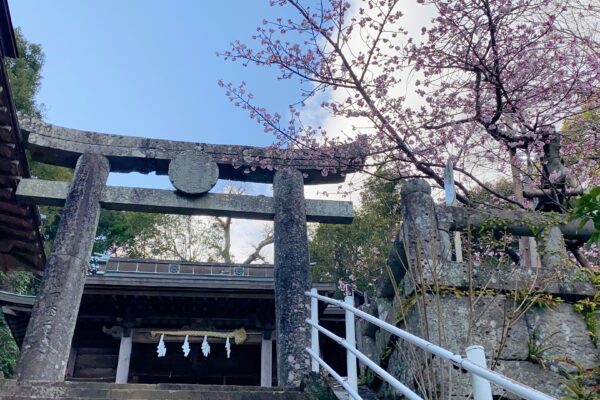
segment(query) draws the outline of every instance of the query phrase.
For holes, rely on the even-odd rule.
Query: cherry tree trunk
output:
[[[45,267],[42,285],[33,308],[16,371],[16,376],[19,381],[39,380],[46,381],[63,381],[83,290],[99,216],[100,207],[99,200],[109,174],[109,161],[102,156],[95,154],[84,154],[79,157],[76,167],[73,181],[70,186],[51,254]]]
[[[274,275],[277,342],[277,374],[279,386],[298,387],[303,379],[310,371],[310,360],[305,348],[310,346],[310,331],[305,321],[310,315],[310,300],[305,294],[310,288],[308,245],[303,179],[302,172],[295,170],[282,170],[275,174],[273,185],[275,204],[274,233],[275,261]]]

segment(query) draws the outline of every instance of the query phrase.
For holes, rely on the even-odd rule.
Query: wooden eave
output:
[[[84,297],[78,318],[87,321],[112,321],[123,314],[123,310],[119,310],[119,305],[126,303],[122,300],[135,301],[146,315],[155,315],[157,311],[153,309],[147,309],[157,302],[167,305],[173,303],[195,305],[212,301],[216,304],[228,304],[229,309],[237,310],[236,304],[267,304],[274,301],[273,279],[257,279],[233,277],[223,277],[219,278],[209,277],[187,276],[163,274],[121,273],[117,274],[93,275],[86,278]],[[19,346],[22,342],[36,297],[0,291],[0,305],[10,329]],[[321,293],[331,296],[335,291],[335,283],[316,283],[312,285]],[[189,307],[177,307],[183,314],[173,312],[168,314],[170,319],[185,320]],[[159,321],[165,320],[165,316],[159,317]]]
[[[274,298],[274,282],[272,278],[223,277],[209,276],[189,276],[162,274],[142,274],[133,272],[129,273],[99,275],[87,276],[84,294],[96,294],[107,293],[123,295],[172,296],[191,297],[200,296],[209,297]],[[312,285],[320,292],[331,294],[335,293],[335,283],[316,283]]]
[[[22,295],[4,291],[0,291],[0,304],[3,306],[7,306],[28,307],[32,307],[35,301],[35,296],[27,295]]]
[[[39,273],[43,270],[46,261],[43,246],[43,240],[39,230],[39,214],[36,205],[22,205],[18,203],[15,195],[17,187],[21,179],[30,177],[25,151],[13,102],[3,57],[0,66],[0,271],[27,270]],[[2,42],[3,56],[16,56],[16,47],[14,50],[14,38],[6,1],[0,1],[0,38]]]
[[[16,39],[14,33],[13,27],[8,4],[8,0],[0,0],[0,38],[2,53],[2,57],[10,57],[14,58],[18,57],[18,53]]]
[[[28,324],[35,299],[35,296],[20,295],[3,291],[0,291],[0,307],[4,315],[9,328],[19,347],[21,346]]]

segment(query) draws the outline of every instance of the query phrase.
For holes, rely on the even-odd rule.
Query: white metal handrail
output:
[[[348,296],[342,301],[319,295],[315,288],[305,294],[311,297],[311,318],[306,320],[311,328],[311,348],[306,349],[312,360],[312,372],[318,372],[320,364],[346,389],[351,397],[356,400],[361,400],[357,387],[357,377],[356,362],[357,358],[381,377],[385,381],[411,400],[422,400],[422,398],[392,376],[358,350],[357,351],[355,341],[354,316],[358,316],[396,336],[471,373],[474,400],[492,400],[492,395],[490,382],[495,384],[512,393],[529,400],[557,400],[552,397],[507,377],[486,367],[485,355],[482,346],[471,346],[466,349],[467,358],[436,345],[358,309],[353,306],[353,296]],[[348,373],[345,380],[330,367],[325,362],[319,355],[318,333],[319,331],[347,349]],[[342,338],[319,325],[318,316],[318,301],[339,306],[345,310],[346,332],[346,339]]]

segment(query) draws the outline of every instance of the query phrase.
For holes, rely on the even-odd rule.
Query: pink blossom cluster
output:
[[[365,135],[359,143],[362,152],[369,156],[365,171],[375,174],[382,169],[396,178],[424,177],[443,187],[443,169],[448,158],[454,161],[459,201],[470,203],[468,192],[478,184],[501,200],[522,207],[528,206],[518,197],[504,196],[483,182],[505,175],[533,185],[562,182],[567,175],[576,177],[579,185],[595,184],[600,180],[598,119],[593,120],[600,104],[600,50],[598,25],[600,6],[593,0],[417,0],[424,9],[435,9],[434,18],[417,33],[409,33],[404,27],[402,7],[412,6],[401,0],[322,1],[272,1],[272,6],[291,8],[297,17],[265,19],[253,35],[251,44],[235,41],[222,57],[247,64],[279,68],[279,79],[301,79],[300,100],[283,113],[271,112],[258,105],[244,83],[237,85],[221,83],[232,103],[248,111],[251,118],[262,124],[266,132],[274,135],[273,155],[281,149],[294,149],[298,156],[324,161],[323,174],[336,173],[344,169],[344,158],[353,154],[338,151],[347,140],[303,122],[303,104],[324,94],[329,98],[320,105],[330,115],[352,121],[358,133]],[[561,139],[564,167],[558,172],[545,169],[547,147],[559,134]],[[259,160],[259,166],[267,168],[270,160]]]

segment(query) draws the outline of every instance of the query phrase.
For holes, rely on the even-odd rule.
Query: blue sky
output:
[[[266,0],[9,0],[14,25],[21,27],[27,40],[42,45],[46,58],[39,100],[46,108],[45,119],[51,123],[74,128],[147,137],[215,143],[243,144],[264,146],[271,143],[272,138],[242,110],[233,106],[217,83],[219,79],[235,82],[246,81],[257,102],[271,110],[286,113],[287,105],[298,101],[299,81],[277,81],[278,72],[275,68],[245,67],[216,57],[216,52],[228,49],[229,43],[237,39],[247,42],[265,17],[272,20],[278,17],[287,18],[290,7],[270,7]],[[253,251],[250,245],[263,236],[264,222],[237,219],[232,226],[233,251],[239,261]],[[172,189],[167,177],[156,177],[137,174],[111,174],[108,184]],[[329,121],[325,113],[312,109],[309,118],[313,125],[325,124],[330,132],[350,132],[352,127],[344,121]],[[407,6],[407,25],[420,28],[423,15],[420,8]],[[307,186],[304,194],[309,198],[322,197],[318,190],[335,191],[337,186],[327,189],[322,186]],[[249,194],[270,194],[270,186],[256,184],[245,187]],[[268,249],[266,257],[272,258],[272,249]],[[222,183],[214,189],[220,190]]]
[[[244,111],[233,106],[216,83],[220,79],[236,82],[247,81],[260,104],[271,108],[285,111],[298,93],[298,82],[277,80],[275,69],[242,66],[217,57],[216,52],[228,49],[230,41],[248,39],[265,16],[286,11],[279,7],[271,8],[266,0],[224,0],[212,1],[190,0],[119,0],[9,0],[13,24],[20,27],[28,40],[42,45],[46,58],[41,89],[38,98],[46,107],[45,118],[48,122],[74,128],[147,137],[217,143],[268,145],[272,140]],[[161,179],[132,174],[111,176],[109,183],[151,187],[170,187],[167,177]]]

